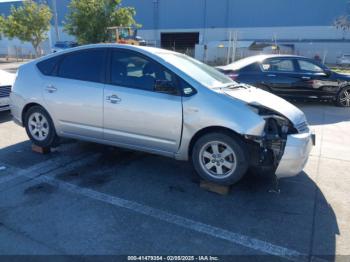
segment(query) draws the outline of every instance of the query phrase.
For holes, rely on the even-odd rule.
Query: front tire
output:
[[[33,106],[26,112],[25,117],[25,127],[27,134],[33,143],[38,146],[43,147],[54,147],[58,145],[58,138],[53,122],[51,118],[45,109],[39,106]]]
[[[195,169],[202,179],[223,185],[231,185],[239,181],[245,174],[248,168],[248,159],[246,150],[243,142],[236,136],[226,133],[211,133],[203,136],[196,141],[192,151],[192,161]]]
[[[336,102],[337,106],[344,107],[350,107],[350,86],[345,86],[347,87],[343,87],[339,92],[336,98]]]

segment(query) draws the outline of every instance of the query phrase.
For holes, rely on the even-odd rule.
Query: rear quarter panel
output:
[[[42,88],[43,82],[38,69],[37,68],[35,62],[31,62],[22,66],[19,68],[17,77],[14,83],[10,97],[10,103],[11,111],[16,120],[23,124],[22,121],[22,113],[24,108],[27,104],[34,103],[41,105],[45,108],[45,104],[43,103],[43,99]]]

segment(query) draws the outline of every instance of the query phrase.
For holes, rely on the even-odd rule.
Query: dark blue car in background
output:
[[[307,99],[332,100],[339,106],[344,107],[350,107],[350,75],[340,74],[332,71],[327,67],[321,63],[311,59],[304,57],[289,55],[258,55],[242,59],[226,66],[220,66],[216,68],[237,82],[249,84],[273,93],[282,97],[296,99],[300,98]]]
[[[53,53],[61,51],[67,49],[75,47],[79,46],[78,45],[78,43],[71,41],[60,41],[56,42],[56,43],[52,49],[52,51]]]

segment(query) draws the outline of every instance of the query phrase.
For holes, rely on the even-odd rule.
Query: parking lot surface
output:
[[[198,178],[191,166],[187,163],[148,154],[88,143],[67,140],[51,154],[43,155],[32,152],[25,130],[13,123],[8,112],[0,112],[0,254],[11,255],[25,254],[58,255],[148,255],[152,254],[193,255],[272,255],[286,259],[312,261],[317,258],[335,260],[350,254],[350,110],[336,107],[328,104],[304,103],[297,105],[306,113],[309,123],[317,134],[316,143],[304,172],[295,177],[278,180],[280,193],[273,193],[273,178],[249,174],[240,182],[232,187],[229,196],[222,196],[205,191],[199,187]]]
[[[16,73],[18,67],[27,62],[31,60],[27,60],[21,61],[22,60],[16,61],[7,61],[3,59],[0,59],[0,70],[4,70],[11,73]]]

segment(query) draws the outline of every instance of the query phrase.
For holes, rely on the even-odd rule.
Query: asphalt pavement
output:
[[[336,107],[330,104],[304,103],[298,105],[305,113],[317,136],[316,144],[304,172],[293,178],[286,178],[279,181],[280,193],[272,193],[273,178],[259,175],[247,174],[242,181],[232,187],[229,196],[223,196],[208,192],[199,187],[199,180],[190,164],[158,156],[89,143],[67,140],[51,154],[43,155],[32,152],[31,145],[23,129],[12,122],[8,112],[0,112],[0,255],[7,255],[211,255],[215,256],[232,255],[237,256],[272,255],[276,258],[307,261],[320,259],[333,260],[350,256],[350,234],[350,141],[349,137],[350,119],[350,110]]]

